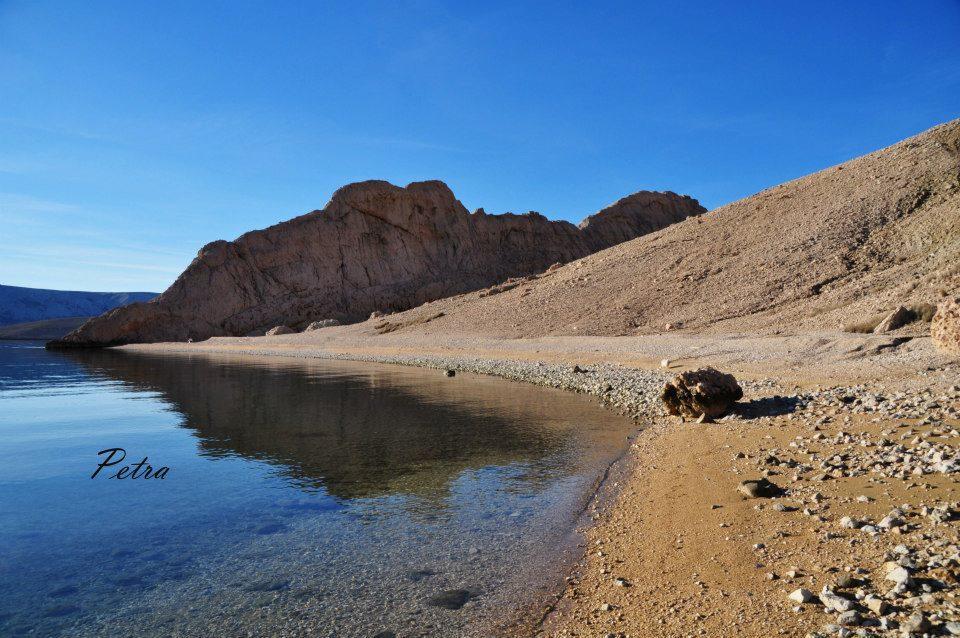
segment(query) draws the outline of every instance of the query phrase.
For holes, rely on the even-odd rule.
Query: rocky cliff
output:
[[[216,241],[207,245],[167,291],[151,302],[130,304],[93,319],[51,346],[105,345],[140,342],[199,340],[214,336],[257,334],[279,324],[301,327],[318,319],[359,320],[376,311],[402,310],[443,297],[489,286],[508,278],[540,272],[555,263],[569,261],[705,211],[695,199],[670,193],[638,193],[587,219],[580,229],[566,222],[553,222],[536,213],[489,215],[481,210],[470,214],[444,183],[436,181],[413,183],[403,189],[379,180],[348,185],[338,190],[325,208],[262,230],[250,232],[231,242]]]

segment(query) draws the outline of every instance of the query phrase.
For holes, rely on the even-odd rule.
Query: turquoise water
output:
[[[0,342],[0,635],[23,636],[445,636],[484,635],[542,589],[553,585],[571,530],[599,472],[623,450],[630,425],[582,397],[463,373],[451,379],[435,371],[352,363],[228,357],[156,357],[113,351],[51,353],[32,342]],[[146,458],[153,468],[169,467],[165,479],[110,478],[120,467]],[[91,478],[106,448],[124,448],[126,461]]]

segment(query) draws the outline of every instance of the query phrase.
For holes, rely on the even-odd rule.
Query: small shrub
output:
[[[885,318],[888,313],[883,313],[866,320],[852,322],[844,325],[842,329],[846,332],[859,333],[872,333],[879,323]]]
[[[866,320],[856,321],[846,324],[842,327],[843,331],[855,333],[871,333],[891,311],[887,311]],[[928,303],[917,303],[906,306],[911,315],[909,323],[920,321],[930,323],[936,311],[936,306]]]
[[[926,323],[930,323],[937,309],[935,305],[928,303],[918,303],[907,306],[907,307],[914,316],[914,321],[922,321]]]

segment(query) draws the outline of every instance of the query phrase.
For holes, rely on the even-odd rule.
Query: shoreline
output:
[[[633,443],[642,435],[657,427],[666,427],[666,423],[654,422],[645,427],[641,427],[629,437],[630,443],[617,458],[613,459],[595,483],[591,492],[586,495],[583,509],[568,533],[571,549],[563,571],[555,580],[554,585],[545,597],[538,601],[531,600],[527,605],[519,607],[515,612],[516,620],[505,626],[499,635],[503,638],[521,638],[544,635],[545,628],[563,604],[568,587],[582,568],[589,546],[589,532],[598,525],[602,517],[609,516],[616,506],[624,487],[637,469],[640,461],[632,452]]]
[[[604,481],[586,503],[584,528],[570,531],[587,540],[580,559],[572,566],[562,591],[540,604],[504,634],[512,636],[690,636],[737,635],[745,637],[827,635],[868,628],[880,635],[899,635],[897,628],[915,608],[935,622],[960,621],[960,610],[945,605],[943,596],[958,594],[954,586],[913,598],[893,597],[885,616],[871,613],[858,602],[858,624],[844,628],[813,604],[796,605],[786,594],[805,585],[816,595],[822,586],[836,587],[837,573],[864,574],[864,596],[883,595],[883,554],[911,534],[939,538],[944,531],[920,518],[893,534],[879,534],[865,541],[839,523],[841,511],[879,521],[884,511],[896,506],[920,507],[929,496],[898,477],[866,506],[859,506],[855,492],[874,488],[856,478],[872,470],[862,468],[836,477],[809,476],[829,450],[848,456],[852,444],[845,429],[862,428],[861,445],[874,446],[882,432],[907,426],[955,451],[960,439],[952,435],[960,425],[960,387],[948,383],[958,369],[950,362],[924,366],[922,355],[905,365],[892,353],[880,370],[898,369],[901,373],[886,381],[865,381],[856,373],[847,385],[818,386],[816,359],[792,378],[744,378],[734,369],[746,394],[737,411],[713,424],[681,423],[662,414],[658,394],[663,382],[682,368],[651,370],[604,362],[585,363],[580,351],[569,352],[564,363],[515,358],[486,358],[463,347],[443,354],[415,355],[394,346],[394,353],[320,349],[255,337],[226,343],[129,346],[122,349],[159,354],[219,353],[339,359],[445,369],[491,375],[591,395],[607,406],[646,424],[615,464],[625,468],[619,481]],[[741,479],[768,476],[789,491],[783,499],[743,500],[734,490]],[[787,467],[765,466],[761,458],[784,454],[797,446],[808,458],[791,458]],[[929,490],[957,500],[951,474],[944,473]],[[804,500],[813,492],[827,494],[836,491],[811,505]],[[852,371],[863,372],[862,361],[852,362]],[[794,512],[786,529],[783,512]],[[836,442],[824,437],[838,432]],[[830,631],[815,633],[819,624]],[[854,592],[841,592],[854,601]]]
[[[305,351],[286,349],[244,349],[188,347],[182,348],[165,344],[163,348],[132,346],[123,346],[118,350],[157,355],[221,354],[335,360],[398,365],[477,374],[583,394],[589,394],[605,405],[635,419],[647,417],[640,410],[653,409],[658,400],[657,393],[671,374],[630,368],[616,364],[597,364],[574,372],[573,364],[564,364],[458,355],[391,355],[311,350]]]
[[[614,364],[603,364],[576,371],[570,365],[458,356],[373,355],[313,351],[208,349],[193,345],[181,347],[171,343],[159,348],[151,346],[125,346],[117,349],[155,356],[216,355],[313,359],[396,365],[492,376],[509,381],[589,395],[604,407],[630,419],[637,428],[627,437],[630,442],[666,416],[659,408],[659,389],[673,374],[631,369]],[[538,588],[531,588],[530,599],[506,612],[509,620],[497,624],[498,635],[512,637],[527,636],[538,632],[563,599],[565,587],[573,570],[582,559],[587,529],[595,524],[601,513],[613,508],[623,484],[632,474],[636,463],[629,442],[595,479],[590,491],[583,495],[583,505],[566,534],[565,549],[557,549],[566,556],[557,556],[558,569]],[[646,392],[636,393],[637,386]]]
[[[634,369],[674,372],[709,365],[733,371],[738,379],[773,378],[796,385],[849,384],[910,375],[928,365],[948,365],[953,359],[935,350],[928,336],[903,331],[892,335],[857,334],[840,332],[823,332],[771,335],[737,334],[693,334],[681,331],[626,337],[569,336],[508,339],[472,334],[431,335],[408,332],[377,334],[373,321],[360,323],[280,336],[258,337],[214,337],[201,342],[130,344],[115,348],[155,352],[216,352],[270,354],[281,356],[343,357],[366,361],[365,357],[430,358],[454,357],[552,363],[565,365],[611,363]],[[667,370],[660,369],[663,358],[671,361]]]

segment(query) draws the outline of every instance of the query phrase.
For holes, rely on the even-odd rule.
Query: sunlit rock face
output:
[[[404,310],[428,301],[493,285],[506,279],[541,272],[556,262],[567,262],[705,211],[696,200],[671,193],[637,193],[587,219],[579,228],[565,221],[551,221],[538,213],[493,215],[468,212],[442,181],[417,182],[402,188],[383,181],[366,181],[339,188],[325,208],[261,230],[247,233],[235,240],[208,243],[168,290],[151,302],[131,304],[92,319],[57,343],[61,345],[105,345],[138,342],[201,340],[213,336],[243,336],[283,324],[299,329],[317,320],[357,321],[376,311]]]

